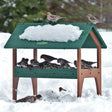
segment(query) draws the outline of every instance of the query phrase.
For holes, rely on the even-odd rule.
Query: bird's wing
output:
[[[84,60],[80,60],[83,62],[89,65],[91,65],[97,62],[86,61]]]
[[[91,21],[92,20],[96,20],[97,18],[93,16],[90,16]]]
[[[50,15],[51,18],[55,18],[57,16],[55,15]]]
[[[67,63],[72,63],[70,62],[65,59],[61,59]]]

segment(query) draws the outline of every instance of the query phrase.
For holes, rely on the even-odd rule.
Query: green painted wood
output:
[[[44,41],[33,41],[23,40],[19,39],[19,35],[21,35],[27,27],[31,26],[44,25],[49,23],[19,23],[15,29],[11,36],[7,42],[4,48],[13,48],[15,49],[19,48],[30,49],[35,49],[33,48],[38,49],[72,49],[89,48],[96,48],[96,46],[92,39],[90,37],[89,33],[92,29],[93,31],[97,37],[100,43],[101,43],[101,47],[103,48],[107,48],[106,44],[105,43],[97,30],[95,26],[91,23],[58,23],[61,24],[70,24],[75,26],[79,26],[82,31],[83,29],[83,31],[79,39],[75,41],[62,42],[58,42]],[[54,23],[53,25],[55,25]]]
[[[27,68],[23,68],[15,67],[14,72],[14,77],[24,77],[28,78],[26,77],[37,78],[56,78],[71,79],[77,79],[77,69],[58,69],[54,68],[52,69],[46,68],[48,69],[44,68],[43,69],[37,68],[32,68],[31,70]]]

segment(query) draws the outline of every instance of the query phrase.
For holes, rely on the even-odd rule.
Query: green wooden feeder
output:
[[[74,41],[62,42],[41,41],[32,41],[24,40],[19,38],[19,35],[21,35],[27,27],[32,26],[42,25],[41,26],[48,24],[46,23],[19,23],[15,29],[11,36],[7,42],[4,48],[12,48],[13,50],[13,99],[16,100],[17,98],[17,93],[15,90],[17,89],[18,83],[20,77],[28,77],[32,78],[33,90],[34,95],[38,94],[37,93],[37,78],[54,78],[73,79],[77,79],[77,96],[81,98],[83,82],[84,78],[88,78],[91,77],[95,78],[97,90],[97,94],[100,94],[101,96],[101,48],[107,48],[106,44],[105,43],[94,25],[91,23],[60,23],[63,24],[70,24],[76,26],[77,26],[83,31],[78,40]],[[77,69],[72,68],[70,69],[65,69],[59,68],[61,69],[52,68],[54,69],[47,68],[41,69],[37,68],[33,68],[30,70],[27,68],[20,68],[16,67],[17,61],[17,49],[33,49],[33,58],[36,59],[37,59],[37,49],[77,49],[77,60],[78,64]],[[83,48],[97,48],[97,68],[87,69],[81,69],[81,49]]]

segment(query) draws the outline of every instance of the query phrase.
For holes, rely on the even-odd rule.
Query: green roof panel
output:
[[[59,42],[43,41],[29,41],[25,39],[25,40],[19,38],[19,35],[21,35],[27,27],[31,26],[44,25],[49,23],[19,23],[15,29],[11,36],[4,47],[5,48],[11,48],[18,49],[16,48],[32,49],[72,49],[89,48],[96,48],[96,46],[94,42],[89,34],[89,33],[92,29],[93,31],[101,44],[102,49],[107,47],[105,43],[99,33],[95,27],[92,23],[58,23],[61,24],[70,24],[75,26],[79,26],[80,29],[84,31],[82,33],[78,40],[74,41],[63,42]]]

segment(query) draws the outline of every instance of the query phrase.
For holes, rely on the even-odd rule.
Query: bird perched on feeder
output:
[[[37,99],[40,100],[41,100],[42,96],[39,94],[40,95],[32,96],[28,96],[24,98],[17,100],[16,103],[21,102],[28,102],[32,103],[36,101]]]
[[[88,14],[87,16],[88,20],[94,24],[100,23],[104,23],[91,14]]]
[[[48,67],[49,66],[49,62],[45,61],[40,63],[39,62],[39,67],[42,69]]]
[[[97,62],[94,62],[82,60],[83,63],[85,63],[90,66],[95,63]]]
[[[57,16],[59,15],[54,15],[49,12],[46,12],[47,16],[47,19],[52,22],[54,23],[61,19],[65,18],[66,17]]]
[[[61,66],[57,64],[53,63],[49,63],[50,68],[61,68]]]
[[[66,91],[68,90],[61,88],[63,87],[59,87],[59,92]]]
[[[67,63],[71,63],[70,62],[62,58],[58,58],[60,59],[57,59],[57,62],[61,64],[61,67],[66,68],[70,68],[70,65]]]
[[[26,68],[28,65],[28,60],[30,59],[26,58],[22,58],[22,60],[16,64],[19,65],[21,67]]]
[[[39,62],[35,59],[31,59],[33,60],[30,60],[31,65],[34,67],[39,67]]]
[[[47,62],[49,63],[50,62],[54,60],[57,60],[57,58],[44,54],[42,54],[40,58],[42,58]]]
[[[92,64],[97,63],[95,62],[88,61],[82,60],[81,61],[81,68],[90,68],[88,69],[92,68]],[[74,64],[77,68],[77,61],[75,59]]]

